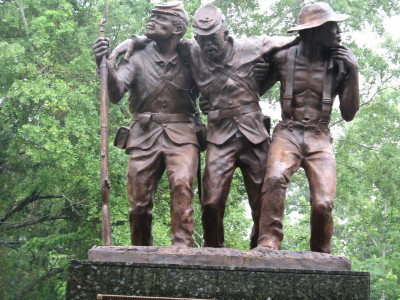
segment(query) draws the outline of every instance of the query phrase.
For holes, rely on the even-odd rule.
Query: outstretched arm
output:
[[[359,108],[360,104],[359,91],[359,68],[358,63],[353,53],[343,46],[342,46],[334,50],[332,55],[332,59],[336,60],[343,61],[346,70],[346,74],[344,79],[343,79],[338,92],[340,101],[340,109],[342,117],[346,121],[352,121]]]

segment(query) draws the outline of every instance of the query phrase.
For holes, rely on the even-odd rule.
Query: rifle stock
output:
[[[108,93],[107,82],[108,72],[106,63],[108,59],[104,55],[99,66],[100,78],[100,108],[101,130],[101,185],[100,183],[102,200],[102,238],[104,247],[112,245],[111,234],[110,212],[109,205],[109,193],[110,189],[108,161],[108,114],[107,99]],[[108,10],[108,5],[107,0],[105,2],[105,19],[100,20],[99,25],[99,36],[104,38],[104,25],[107,20]]]

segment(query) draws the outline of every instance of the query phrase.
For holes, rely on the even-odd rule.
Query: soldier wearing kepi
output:
[[[176,46],[186,31],[189,18],[180,1],[158,4],[151,12],[151,17],[146,27],[145,35],[152,41],[126,59],[122,60],[115,70],[112,62],[108,64],[108,78],[109,98],[114,103],[118,103],[126,92],[129,91],[130,110],[132,114],[132,121],[126,143],[126,153],[129,154],[128,177],[127,183],[130,206],[129,216],[131,232],[131,240],[133,245],[147,246],[152,244],[152,209],[155,190],[164,170],[167,170],[171,197],[171,221],[173,245],[193,246],[193,223],[192,212],[193,185],[198,163],[198,146],[194,125],[195,101],[197,93],[188,65],[184,63],[176,51]],[[108,50],[108,39],[98,38],[93,47],[97,62]]]
[[[304,7],[300,13],[297,26],[287,32],[298,31],[301,39],[300,44],[274,54],[271,65],[269,80],[279,81],[281,85],[281,97],[282,119],[275,128],[267,162],[267,171],[264,182],[262,200],[262,209],[260,223],[260,234],[258,246],[279,250],[283,236],[282,223],[285,195],[291,176],[302,166],[309,181],[311,196],[311,234],[310,245],[311,251],[330,253],[333,228],[332,208],[336,189],[336,165],[328,128],[334,97],[339,96],[341,114],[344,120],[351,122],[359,108],[358,63],[353,54],[341,44],[340,30],[337,23],[345,20],[349,16],[335,13],[328,4],[321,2]]]
[[[229,35],[225,18],[220,9],[214,6],[208,5],[198,9],[195,13],[193,21],[196,42],[184,40],[180,45],[182,54],[189,63],[193,73],[193,77],[201,93],[200,106],[204,114],[208,114],[207,151],[203,183],[204,190],[202,204],[202,220],[204,232],[205,247],[225,247],[223,222],[225,207],[234,171],[237,167],[241,169],[252,212],[254,224],[250,240],[250,248],[256,247],[258,238],[258,227],[261,205],[261,189],[265,171],[266,158],[269,142],[269,135],[264,125],[264,121],[259,104],[261,88],[266,86],[258,78],[254,70],[256,62],[262,62],[264,56],[277,47],[286,44],[294,39],[282,38],[272,39],[266,36],[235,39]]]

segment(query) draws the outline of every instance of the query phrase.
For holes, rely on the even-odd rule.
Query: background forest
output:
[[[99,189],[100,166],[99,111],[99,83],[90,47],[98,35],[98,20],[102,17],[104,5],[102,1],[88,0],[0,0],[0,257],[0,299],[64,299],[68,259],[86,259],[88,249],[101,243],[101,199]],[[344,42],[358,57],[362,76],[361,97],[362,107],[352,123],[343,123],[336,108],[332,120],[338,169],[338,188],[334,210],[335,226],[333,253],[347,256],[353,263],[353,269],[371,272],[371,299],[400,299],[400,88],[400,42],[387,33],[385,23],[390,16],[400,15],[400,2],[396,0],[329,0],[330,5],[338,12],[350,14],[351,18],[342,24]],[[251,0],[211,1],[225,12],[231,32],[235,37],[265,34],[272,35],[286,35],[286,29],[296,23],[300,8],[312,1],[296,0],[262,1]],[[118,126],[128,125],[130,119],[126,100],[109,108],[111,196],[110,201],[114,245],[129,245],[128,204],[125,186],[126,154],[111,145]],[[292,180],[286,204],[284,249],[308,250],[309,222],[308,184],[303,173],[299,172]],[[109,18],[105,30],[113,48],[133,33],[142,34],[152,4],[151,0],[109,0]],[[241,174],[236,173],[229,198],[226,223],[227,246],[233,248],[248,249],[248,237],[251,224]],[[169,190],[164,177],[156,197],[154,231],[156,245],[170,245]],[[266,113],[279,118],[276,87],[263,98]],[[202,235],[199,200],[195,198],[196,246],[202,246]],[[188,0],[183,2],[190,15],[202,4],[200,0]],[[186,36],[192,37],[191,28]]]

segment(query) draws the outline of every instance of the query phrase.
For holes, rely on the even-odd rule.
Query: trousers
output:
[[[283,237],[283,226],[284,202],[288,185],[291,177],[300,167],[304,168],[309,183],[310,191],[311,216],[310,220],[311,230],[310,246],[311,251],[331,253],[331,240],[333,232],[333,220],[332,213],[334,197],[336,192],[336,164],[332,146],[332,140],[326,127],[314,126],[304,126],[297,124],[281,122],[275,128],[267,160],[266,172],[262,192],[262,205],[258,246],[265,247],[277,250],[281,249],[281,244]]]
[[[129,217],[131,233],[131,241],[133,245],[144,246],[148,246],[152,245],[153,241],[151,228],[153,219],[152,210],[155,192],[160,179],[165,170],[166,170],[169,183],[171,203],[170,202],[171,220],[172,244],[179,246],[185,246],[192,247],[194,243],[193,234],[193,207],[192,203],[193,195],[193,186],[198,164],[198,147],[193,144],[177,144],[171,141],[165,133],[162,133],[154,144],[150,148],[145,150],[134,148],[130,152],[127,175],[127,179],[128,196],[130,204]]]
[[[259,222],[261,206],[261,192],[265,169],[269,140],[256,145],[250,143],[248,139],[238,132],[222,145],[217,145],[209,142],[207,147],[206,162],[203,180],[204,189],[202,203],[202,220],[204,235],[205,247],[225,247],[224,232],[224,225],[223,221],[226,203],[234,172],[237,167],[241,169],[242,174],[251,209],[252,217],[254,223],[250,239],[250,248],[254,248],[257,246]]]

